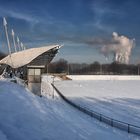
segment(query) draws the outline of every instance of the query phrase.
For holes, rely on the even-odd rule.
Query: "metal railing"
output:
[[[135,134],[140,136],[140,127],[135,125],[130,124],[125,122],[114,119],[99,113],[89,109],[86,107],[76,104],[70,100],[65,97],[56,87],[52,84],[53,87],[63,100],[66,101],[66,102],[80,111],[94,118],[95,118],[101,122],[105,122],[104,123],[109,125],[115,128],[117,128],[121,130],[123,130],[129,133]]]

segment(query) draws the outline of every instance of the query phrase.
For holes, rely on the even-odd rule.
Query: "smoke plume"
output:
[[[121,63],[128,64],[129,63],[129,59],[131,54],[131,50],[135,45],[135,39],[129,39],[129,38],[122,35],[120,36],[115,32],[113,32],[112,36],[112,40],[111,42],[113,43],[103,46],[101,50],[101,51],[106,57],[111,53],[115,54],[114,55],[114,61],[119,62],[117,63]]]

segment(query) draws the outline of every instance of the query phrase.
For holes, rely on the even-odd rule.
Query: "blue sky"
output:
[[[111,39],[112,32],[116,32],[120,35],[124,35],[130,38],[136,38],[136,45],[134,49],[133,47],[131,58],[131,63],[136,63],[140,62],[140,32],[139,28],[140,24],[140,7],[139,9],[140,1],[138,0],[4,0],[0,0],[0,17],[1,21],[0,26],[0,50],[6,52],[7,50],[5,42],[4,32],[2,22],[2,17],[6,17],[8,24],[9,33],[11,28],[13,28],[16,34],[28,48],[51,44],[64,44],[64,47],[60,51],[60,52],[55,59],[63,58],[71,62],[83,62],[90,63],[96,61],[103,63],[108,63],[112,61],[112,56],[107,61],[105,58],[100,52],[101,47],[104,45],[103,43]]]

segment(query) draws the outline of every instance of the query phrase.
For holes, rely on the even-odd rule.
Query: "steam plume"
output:
[[[108,45],[104,45],[106,46],[102,47],[101,52],[106,56],[107,56],[111,53],[115,54],[114,55],[114,61],[121,63],[127,64],[129,63],[129,59],[131,54],[131,50],[135,45],[135,39],[129,39],[129,38],[122,35],[123,36],[119,36],[116,32],[113,32],[112,37],[112,43]]]

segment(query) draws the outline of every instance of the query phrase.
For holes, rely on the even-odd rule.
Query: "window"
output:
[[[34,69],[35,71],[35,75],[41,75],[41,70],[39,69]]]
[[[28,69],[28,75],[34,75],[34,69]]]
[[[31,68],[33,69],[28,69],[28,81],[31,82],[36,83],[40,83],[41,81],[41,69],[37,69]]]

